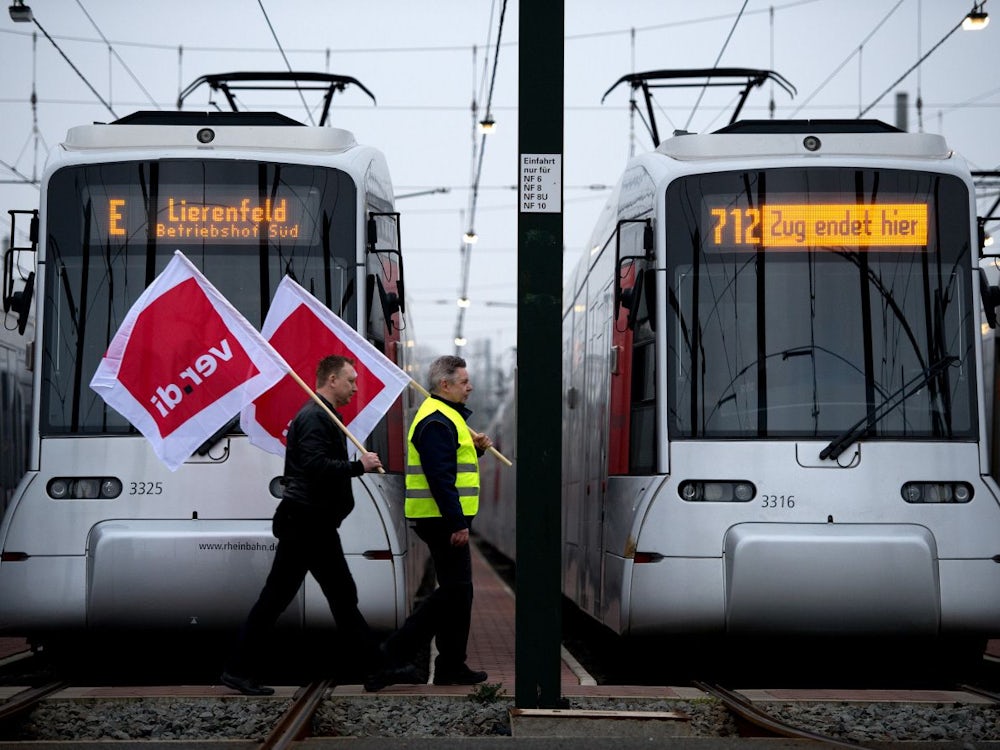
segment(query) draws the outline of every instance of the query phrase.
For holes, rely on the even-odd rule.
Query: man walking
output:
[[[382,466],[378,454],[364,451],[356,461],[348,460],[345,435],[322,406],[311,398],[291,421],[287,435],[282,498],[273,518],[273,532],[278,541],[271,569],[264,586],[239,633],[235,649],[221,677],[222,683],[248,695],[270,695],[275,691],[252,680],[253,665],[267,634],[297,593],[308,571],[313,575],[327,599],[339,633],[354,641],[371,671],[378,667],[376,642],[358,606],[357,589],[346,560],[339,535],[339,526],[353,509],[352,478]],[[316,395],[340,419],[335,409],[347,405],[357,390],[354,360],[333,354],[319,361],[316,379]]]
[[[441,356],[430,365],[428,377],[431,393],[415,414],[409,433],[405,512],[416,533],[429,547],[439,586],[382,646],[391,668],[376,674],[365,683],[365,690],[376,691],[389,684],[406,681],[410,672],[398,666],[412,660],[417,651],[435,636],[438,654],[435,660],[433,684],[438,685],[472,685],[486,681],[488,673],[470,669],[466,663],[473,596],[472,570],[469,537],[472,519],[478,511],[479,489],[478,457],[493,444],[489,437],[479,434],[474,437],[466,422],[471,413],[464,404],[473,390],[464,359],[454,356]]]

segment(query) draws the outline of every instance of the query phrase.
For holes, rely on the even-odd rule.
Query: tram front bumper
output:
[[[783,631],[806,634],[855,634],[874,635],[901,632],[911,635],[937,635],[941,625],[941,590],[936,543],[929,529],[918,525],[856,524],[765,524],[745,523],[730,527],[725,538],[725,608],[726,630],[731,633],[763,633]]]

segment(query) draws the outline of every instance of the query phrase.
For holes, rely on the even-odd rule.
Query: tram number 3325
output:
[[[761,496],[762,503],[760,507],[767,508],[785,508],[789,509],[794,508],[796,503],[794,495],[779,495],[765,494]]]
[[[129,482],[128,495],[159,495],[163,493],[162,482],[156,481],[142,482],[144,481]]]

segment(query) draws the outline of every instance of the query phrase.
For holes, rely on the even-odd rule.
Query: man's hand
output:
[[[473,438],[474,446],[481,451],[486,451],[493,445],[492,440],[485,433],[478,433]]]
[[[463,530],[456,531],[452,533],[450,540],[452,546],[460,547],[468,544],[469,540],[469,529],[461,529]]]
[[[376,471],[383,466],[377,453],[371,452],[365,452],[360,455],[360,460],[366,472]]]

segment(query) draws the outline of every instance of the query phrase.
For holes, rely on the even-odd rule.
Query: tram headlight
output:
[[[284,484],[283,477],[279,476],[272,479],[269,484],[269,493],[275,498],[280,500],[283,496],[283,490]]]
[[[92,499],[114,499],[121,495],[123,489],[123,485],[120,479],[113,477],[57,477],[50,480],[47,485],[47,492],[50,498],[57,500]]]
[[[50,497],[54,499],[62,499],[66,498],[69,489],[67,480],[61,478],[51,479],[48,484],[47,491]]]
[[[100,496],[103,498],[109,499],[117,497],[121,494],[123,487],[121,481],[116,478],[104,478],[101,483]]]
[[[701,483],[693,482],[685,482],[680,485],[678,490],[680,497],[686,501],[696,501],[701,499],[701,494],[699,484]]]
[[[85,499],[90,499],[97,498],[99,494],[99,489],[100,485],[99,480],[91,478],[81,478],[76,481],[72,493],[74,497]]]
[[[972,498],[974,494],[971,484],[964,482],[907,482],[902,486],[901,491],[902,498],[909,503],[941,504],[946,503],[968,503]]]
[[[756,489],[751,482],[744,480],[686,480],[678,486],[678,493],[683,500],[690,502],[749,502],[756,496]]]
[[[725,483],[713,482],[707,482],[704,484],[703,501],[716,502],[727,500],[726,494],[727,487]]]

